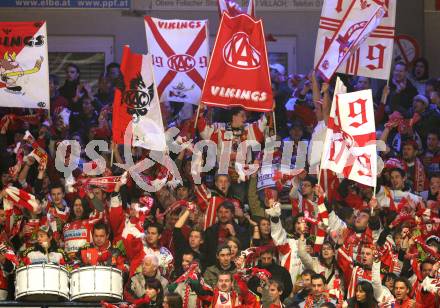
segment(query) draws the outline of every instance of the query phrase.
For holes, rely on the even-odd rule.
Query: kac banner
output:
[[[396,0],[325,0],[323,5],[315,51],[315,67],[322,72],[326,70],[330,71],[330,61],[325,63],[324,55],[328,53],[331,43],[337,43],[340,48],[335,52],[334,50],[332,56],[335,59],[342,55],[344,50],[350,49],[351,53],[346,56],[341,62],[336,72],[354,75],[363,76],[373,78],[388,79],[392,61],[395,30],[395,24]],[[376,6],[380,6],[384,13],[380,20],[369,13]],[[366,36],[362,37],[358,42],[355,39],[369,22],[371,32]],[[380,21],[375,29],[371,29],[374,23]],[[356,43],[355,49],[351,47]],[[368,32],[365,29],[364,34]]]
[[[248,110],[263,112],[271,111],[273,106],[273,96],[271,86],[262,20],[257,21],[247,15],[243,14],[231,17],[224,11],[216,40],[203,90],[201,102],[210,106],[227,107],[240,106]]]
[[[121,64],[121,71],[124,78],[125,90],[116,89],[113,107],[113,141],[117,144],[128,144],[152,150],[160,151],[164,151],[166,146],[164,129],[162,119],[161,111],[153,71],[151,55],[136,54],[131,52],[129,46],[125,46],[123,52]]]
[[[326,136],[323,148],[323,153],[321,163],[321,169],[329,169],[347,178],[363,184],[374,187],[376,186],[377,164],[376,139],[373,101],[371,90],[366,90],[349,93],[343,93],[347,90],[338,77],[335,93],[334,97],[330,114]]]
[[[207,20],[164,20],[146,16],[145,21],[148,50],[152,56],[154,69],[160,101],[173,101],[194,104],[199,104],[201,92],[209,61],[209,48],[208,39]]]
[[[49,87],[49,77],[46,21],[37,21],[35,22],[0,22],[0,28],[2,32],[2,44],[0,44],[0,107],[37,108],[49,109],[50,102]]]

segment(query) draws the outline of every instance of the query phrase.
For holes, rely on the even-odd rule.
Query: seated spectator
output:
[[[155,280],[159,281],[163,289],[165,290],[168,284],[168,280],[161,275],[159,269],[158,260],[156,256],[152,255],[146,255],[143,261],[142,265],[141,270],[133,275],[129,280],[127,285],[129,289],[128,292],[134,294],[138,298],[142,298],[145,294],[145,290],[147,281]]]
[[[152,278],[144,279],[139,279],[139,277],[133,276],[130,281],[129,286],[124,292],[126,299],[137,307],[150,308],[162,307],[163,302],[164,298],[164,289],[160,281],[156,279]]]
[[[169,293],[164,296],[163,304],[163,308],[182,308],[183,304],[182,298],[179,294],[173,293]]]
[[[115,267],[124,272],[128,271],[128,268],[125,264],[125,258],[120,250],[111,246],[111,242],[109,240],[109,228],[103,221],[93,224],[92,237],[93,243],[81,247],[77,254],[77,260],[80,260],[81,266],[110,266]]]
[[[53,237],[53,232],[48,225],[43,225],[38,228],[37,234],[37,243],[33,246],[25,250],[21,255],[21,259],[25,265],[47,263],[51,263],[59,265],[65,265],[68,260],[63,250],[64,249],[59,248],[56,242]]]

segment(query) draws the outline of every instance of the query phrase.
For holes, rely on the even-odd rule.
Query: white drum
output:
[[[71,272],[70,289],[71,300],[74,300],[86,302],[98,302],[102,300],[112,302],[117,301],[121,301],[123,297],[123,280],[122,273],[119,269],[103,266],[90,266],[86,267],[82,267]]]
[[[36,264],[20,268],[16,271],[15,290],[15,294],[16,300],[31,301],[50,301],[69,300],[69,275],[67,270],[57,265],[45,264]]]

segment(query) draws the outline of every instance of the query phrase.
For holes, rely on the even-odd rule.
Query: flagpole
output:
[[[272,111],[273,121],[274,129],[275,137],[277,134],[277,128],[275,115],[275,111]]]
[[[197,127],[198,118],[200,113],[200,107],[202,103],[201,101],[198,105],[196,116],[196,118],[194,124],[194,129],[198,128]]]
[[[110,168],[111,168],[113,164],[114,154],[114,150],[112,146],[111,153]]]

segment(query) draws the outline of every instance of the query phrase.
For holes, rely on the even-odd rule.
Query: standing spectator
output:
[[[290,236],[283,227],[281,223],[281,211],[280,204],[272,200],[270,203],[270,208],[265,211],[270,216],[271,224],[271,235],[275,244],[278,248],[280,255],[280,264],[285,267],[289,271],[293,284],[295,284],[297,277],[303,270],[303,265],[300,258],[298,256],[298,235],[306,232],[306,223],[303,216],[297,216],[293,223],[295,231],[295,236]]]
[[[433,173],[430,177],[429,185],[429,189],[425,191],[421,192],[420,196],[421,195],[424,201],[437,201],[439,197],[440,187],[440,174],[438,173]]]
[[[318,307],[322,304],[329,302],[336,302],[333,300],[331,300],[326,292],[326,286],[325,279],[322,275],[318,274],[314,274],[311,279],[312,289],[312,293],[306,297],[304,301],[299,304],[300,308]]]
[[[331,296],[339,297],[340,292],[344,290],[343,277],[341,272],[337,265],[335,254],[335,250],[330,242],[326,241],[322,244],[322,248],[319,254],[319,257],[313,257],[307,252],[306,247],[306,241],[304,235],[302,234],[299,240],[299,245],[298,254],[305,268],[310,269],[316,272],[321,274],[325,277],[329,292]]]
[[[395,64],[392,76],[392,80],[390,82],[390,93],[388,97],[388,104],[389,106],[388,113],[391,113],[395,111],[399,111],[402,115],[407,115],[412,103],[413,97],[417,95],[417,91],[416,89],[407,78],[407,68],[406,64],[402,62],[399,62]]]
[[[190,230],[188,239],[185,238],[183,233],[181,229],[184,225],[190,215],[190,210],[186,209],[183,213],[179,218],[176,223],[173,230],[173,241],[175,250],[174,257],[174,261],[177,267],[182,261],[182,257],[184,253],[189,251],[193,253],[195,259],[198,259],[204,269],[205,260],[205,256],[201,250],[204,242],[203,233],[200,229],[194,228]]]
[[[426,169],[428,176],[440,172],[440,141],[439,134],[437,130],[428,133],[426,141],[426,145],[425,150],[421,158]]]
[[[216,256],[218,261],[213,265],[207,268],[204,274],[204,278],[206,283],[212,287],[216,287],[219,277],[219,275],[226,272],[232,275],[236,272],[236,268],[234,263],[231,258],[231,251],[228,245],[221,245],[217,250]]]
[[[281,295],[286,292],[284,292],[284,287],[282,283],[282,282],[272,279],[269,282],[269,287],[268,294],[269,292],[270,303],[269,308],[281,308],[285,307],[281,298]]]
[[[422,57],[415,60],[413,66],[411,73],[412,74],[409,74],[408,78],[416,88],[419,94],[423,94],[423,96],[426,92],[426,82],[428,81],[429,77],[429,66],[428,61],[424,58]]]
[[[235,206],[230,201],[225,201],[220,204],[217,210],[217,214],[218,222],[205,230],[205,249],[207,265],[212,265],[216,263],[216,255],[217,247],[226,243],[227,239],[232,236],[238,237],[243,249],[249,248],[250,234],[249,230],[241,230],[240,226],[234,221]]]
[[[416,302],[412,299],[410,298],[411,288],[409,281],[405,278],[401,277],[399,277],[395,280],[394,285],[394,294],[396,298],[395,308],[416,308]]]
[[[367,281],[362,281],[358,283],[356,289],[356,293],[354,297],[350,298],[344,303],[342,307],[351,308],[377,308],[378,304],[374,297],[373,290],[371,283]]]
[[[69,104],[73,104],[71,103],[74,102],[74,98],[77,96],[80,85],[80,70],[78,66],[76,64],[72,63],[68,63],[66,66],[66,79],[64,84],[60,89],[60,95],[67,99],[69,102]]]
[[[50,108],[52,116],[55,112],[55,110],[60,110],[59,112],[64,108],[68,107],[69,103],[65,97],[60,95],[60,82],[59,77],[53,74],[50,74],[49,77],[50,102]]]
[[[402,151],[402,159],[406,166],[407,170],[407,179],[412,190],[417,193],[424,191],[427,184],[427,179],[424,167],[422,162],[417,156],[418,147],[415,141],[409,141],[404,144]]]
[[[283,267],[279,265],[275,262],[274,253],[274,249],[270,248],[264,251],[260,254],[259,261],[257,265],[258,268],[264,269],[271,273],[271,278],[281,283],[283,289],[280,295],[280,298],[282,302],[291,294],[293,287],[289,272]],[[252,277],[248,283],[249,288],[255,293],[258,292],[258,287],[260,284],[260,278],[256,277]],[[261,301],[264,303],[268,302],[272,299],[269,297],[271,292],[271,287],[269,283],[269,293],[267,294],[263,289]]]
[[[284,65],[277,63],[269,65],[272,84],[273,94],[275,101],[275,116],[277,120],[277,134],[284,136],[287,134],[285,125],[286,121],[286,113],[285,104],[292,93],[292,91],[289,87],[286,81],[285,70]]]
[[[423,95],[416,95],[413,100],[413,107],[414,113],[421,117],[417,123],[413,126],[424,143],[427,139],[428,134],[437,123],[440,123],[440,113],[436,111],[429,108],[429,103],[428,99]]]

